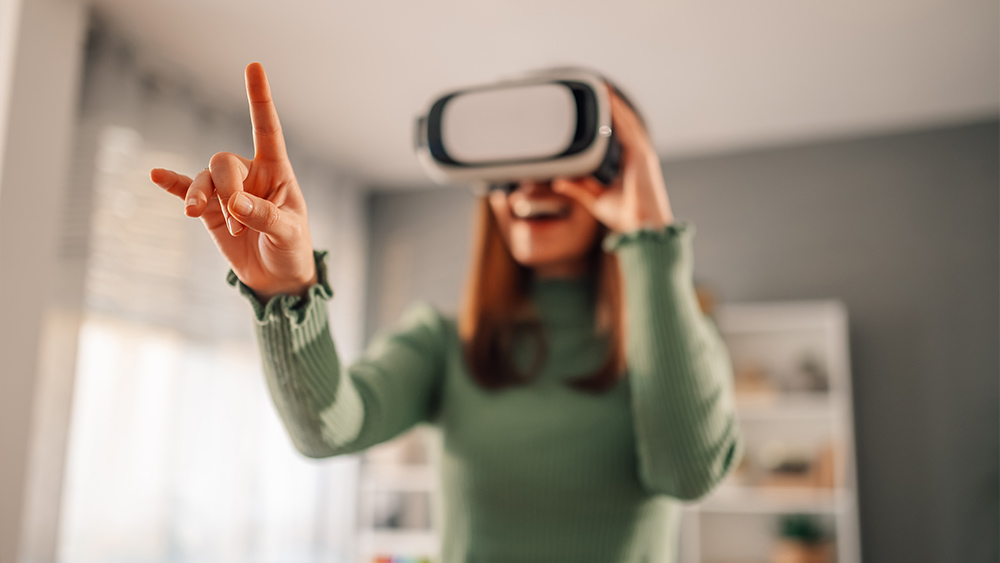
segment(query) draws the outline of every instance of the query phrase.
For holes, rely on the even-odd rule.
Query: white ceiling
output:
[[[558,64],[580,64],[600,69],[621,84],[645,112],[656,148],[665,156],[681,156],[946,123],[997,115],[1000,110],[1000,9],[996,0],[757,0],[631,0],[614,2],[589,0],[352,0],[95,0],[100,11],[154,63],[181,70],[209,94],[244,105],[242,69],[256,59],[265,65],[285,131],[349,173],[382,187],[428,184],[412,155],[412,118],[434,92],[534,68]]]

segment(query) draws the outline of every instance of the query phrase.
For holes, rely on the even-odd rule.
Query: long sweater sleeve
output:
[[[697,499],[711,490],[738,460],[741,452],[741,440],[733,403],[731,366],[727,351],[715,326],[700,310],[692,282],[693,261],[691,240],[694,234],[693,224],[677,223],[659,231],[645,230],[607,237],[604,248],[617,254],[623,278],[626,319],[626,357],[629,373],[640,480],[647,490],[685,500]]]
[[[446,335],[442,319],[430,306],[422,305],[409,309],[397,331],[382,334],[370,345],[361,359],[345,369],[340,362],[330,331],[326,303],[333,294],[328,282],[324,260],[326,252],[317,252],[315,256],[319,280],[304,297],[279,295],[264,304],[230,271],[229,282],[248,298],[254,308],[255,330],[263,362],[265,377],[274,403],[296,447],[308,457],[324,457],[353,452],[392,438],[415,424],[433,418],[438,403],[444,360]]]

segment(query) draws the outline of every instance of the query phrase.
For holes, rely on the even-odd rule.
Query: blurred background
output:
[[[454,313],[464,280],[474,196],[465,187],[434,187],[422,174],[412,153],[412,118],[435,93],[535,68],[569,64],[599,68],[625,89],[645,114],[676,215],[695,224],[696,275],[706,311],[715,317],[733,352],[740,415],[749,443],[744,465],[712,497],[686,507],[679,554],[684,562],[836,561],[995,562],[1000,556],[1000,13],[996,0],[900,0],[824,2],[631,0],[613,3],[558,0],[381,2],[220,0],[0,0],[0,562],[261,562],[434,561],[438,516],[434,500],[437,435],[424,426],[364,455],[313,462],[295,453],[267,396],[252,331],[250,307],[224,281],[227,268],[198,221],[184,217],[181,202],[149,183],[148,170],[157,165],[194,175],[217,150],[253,155],[242,74],[246,63],[260,60],[267,70],[295,169],[308,202],[314,243],[330,252],[332,333],[347,361],[416,299]]]

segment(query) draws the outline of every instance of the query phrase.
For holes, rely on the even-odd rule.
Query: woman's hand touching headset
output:
[[[575,198],[602,223],[614,232],[624,233],[644,228],[661,229],[674,221],[663,178],[659,160],[643,126],[631,108],[609,88],[614,131],[623,146],[622,172],[612,186],[605,186],[592,177],[578,178],[557,178],[552,181],[552,191]]]
[[[227,152],[215,153],[208,167],[192,178],[162,168],[152,169],[150,176],[153,182],[185,201],[185,214],[201,218],[206,228],[240,280],[252,289],[265,302],[277,294],[303,294],[317,279],[307,218],[306,205],[287,155],[282,131],[263,67],[257,62],[246,67],[246,86],[253,130],[255,154],[252,160]]]

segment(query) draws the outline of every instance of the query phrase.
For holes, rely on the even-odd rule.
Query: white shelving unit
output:
[[[761,563],[769,561],[777,538],[779,521],[784,515],[809,514],[834,538],[836,563],[860,563],[854,435],[847,318],[845,307],[836,301],[809,301],[721,305],[715,317],[732,356],[737,387],[736,402],[746,446],[743,463],[733,476],[705,499],[685,506],[681,537],[682,563]]]
[[[358,491],[359,521],[357,555],[359,563],[373,563],[395,559],[416,562],[433,562],[439,560],[440,508],[438,504],[438,457],[440,453],[440,434],[426,425],[419,425],[412,430],[390,441],[367,450],[362,459]]]

